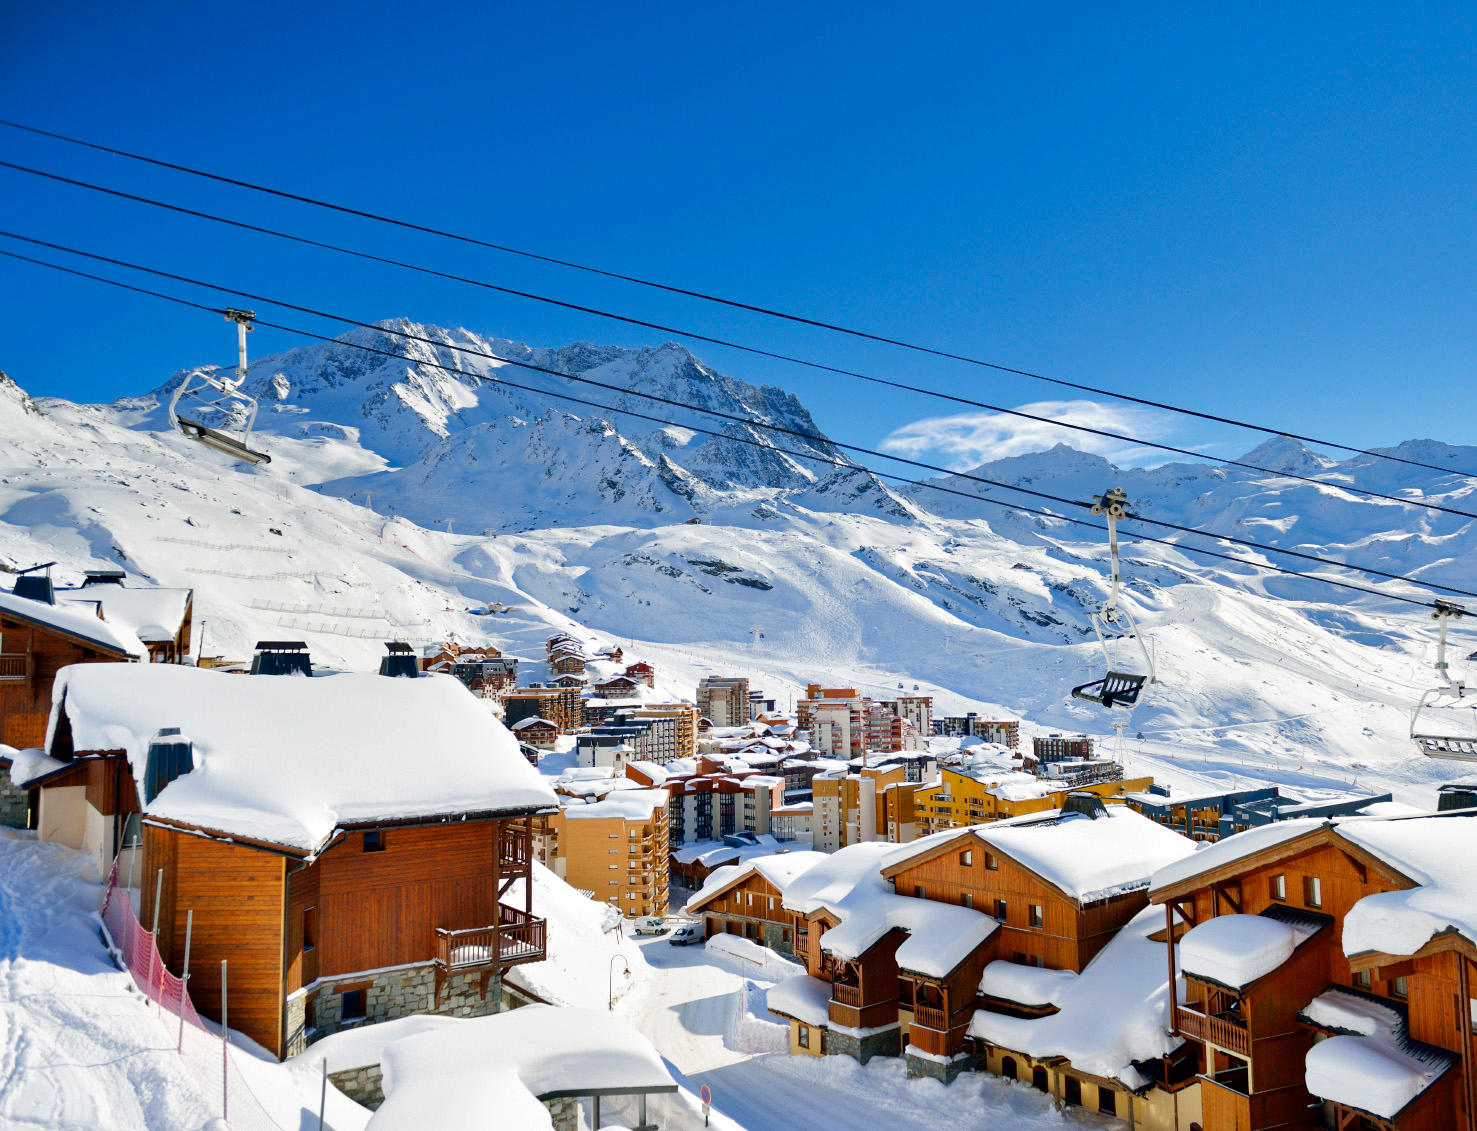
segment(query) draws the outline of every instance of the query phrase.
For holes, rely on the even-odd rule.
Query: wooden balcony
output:
[[[1178,1032],[1193,1039],[1209,1042],[1221,1048],[1244,1057],[1250,1055],[1250,1041],[1244,1022],[1222,1017],[1208,1016],[1204,1013],[1181,1006],[1175,1010],[1175,1025]]]
[[[543,960],[546,956],[546,921],[506,905],[500,905],[498,925],[455,930],[437,928],[435,962],[438,970],[448,973],[468,970],[491,969]]]
[[[942,1009],[919,1006],[913,1010],[914,1024],[936,1031],[942,1032],[948,1029],[948,1021]]]
[[[835,983],[832,987],[832,996],[833,1000],[844,1005],[859,1007],[863,1004],[860,986]]]
[[[32,678],[33,668],[31,655],[27,653],[11,653],[9,654],[0,654],[0,681],[9,682],[25,682]]]
[[[498,848],[498,863],[501,870],[514,874],[527,874],[531,852],[531,837],[529,827],[525,821],[503,822],[500,830]]]

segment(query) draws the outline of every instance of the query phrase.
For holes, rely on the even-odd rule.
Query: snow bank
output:
[[[1261,915],[1229,914],[1211,918],[1193,928],[1182,937],[1179,948],[1182,968],[1185,974],[1213,982],[1238,991],[1282,966],[1308,932],[1301,932],[1289,923]]]
[[[627,1024],[602,1011],[533,1005],[485,1017],[464,1019],[395,1040],[384,1047],[382,1064],[385,1101],[368,1123],[372,1131],[421,1131],[428,1126],[443,1131],[486,1128],[492,1111],[499,1129],[547,1131],[553,1124],[538,1095],[636,1089],[674,1092],[676,1083],[651,1044]]]
[[[1134,1089],[1147,1083],[1132,1063],[1165,1055],[1182,1042],[1171,1034],[1165,945],[1148,937],[1164,926],[1161,910],[1150,906],[1130,921],[1074,980],[1062,982],[1056,996],[1059,1012],[1040,1019],[1015,1018],[981,1009],[972,1018],[968,1035],[1036,1058],[1065,1057],[1080,1071],[1120,1080]]]
[[[142,797],[147,745],[161,727],[179,727],[194,743],[195,769],[170,783],[145,810],[149,815],[316,853],[340,825],[398,819],[553,807],[556,797],[520,753],[510,734],[452,677],[389,678],[371,674],[340,674],[307,678],[230,675],[205,669],[159,664],[88,664],[63,668],[56,679],[50,735],[65,712],[77,750],[123,749],[128,755]]]
[[[770,988],[767,993],[768,1006],[771,1011],[812,1026],[825,1027],[829,1022],[829,1003],[831,996],[831,984],[807,974],[800,974],[789,978]]]
[[[785,958],[773,950],[739,936],[723,934],[708,939],[705,945],[705,954],[716,964],[745,975],[779,981],[803,972],[803,967],[798,963]]]
[[[750,1054],[771,1053],[789,1053],[789,1037],[788,1024],[775,1019],[767,1004],[767,987],[747,978],[741,984],[739,992],[739,1008],[732,1011],[725,1035],[726,1041],[732,1049]]]
[[[1033,1008],[1042,1008],[1055,1004],[1068,987],[1076,981],[1078,975],[1072,971],[1029,966],[1003,960],[989,962],[984,971],[979,988],[981,994]]]

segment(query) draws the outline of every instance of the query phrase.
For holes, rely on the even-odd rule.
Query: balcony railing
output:
[[[1175,1014],[1176,1027],[1180,1033],[1197,1040],[1208,1041],[1226,1050],[1244,1056],[1249,1055],[1250,1045],[1248,1033],[1244,1022],[1221,1017],[1209,1016],[1203,1013],[1183,1007],[1178,1007]]]
[[[922,1006],[916,1006],[913,1012],[913,1020],[916,1025],[941,1032],[946,1031],[948,1027],[948,1019],[942,1009]]]
[[[31,678],[32,668],[30,655],[25,653],[16,653],[12,654],[0,654],[0,681],[25,681]]]
[[[529,860],[529,840],[528,829],[520,822],[516,824],[504,824],[499,839],[499,864],[504,867],[509,866],[516,868],[527,867]]]
[[[451,971],[509,965],[541,960],[546,956],[546,920],[504,905],[499,910],[499,925],[455,930],[436,928],[436,964],[444,970]]]
[[[832,989],[832,998],[839,1003],[859,1008],[863,1003],[861,990],[859,986],[839,983],[834,983]]]

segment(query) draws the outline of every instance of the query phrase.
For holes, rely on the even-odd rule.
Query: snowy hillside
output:
[[[816,425],[793,396],[720,376],[675,345],[636,351],[580,345],[545,351],[454,330],[388,323],[439,344],[413,344],[370,330],[349,337],[472,374],[361,353],[340,342],[257,360],[249,381],[264,403],[258,431],[274,462],[251,471],[164,431],[163,390],[102,407],[29,401],[11,384],[0,391],[0,562],[13,569],[57,558],[63,575],[120,564],[142,579],[195,587],[204,652],[243,658],[256,638],[306,637],[320,662],[372,666],[385,639],[490,641],[516,655],[535,657],[553,627],[595,643],[615,640],[658,665],[658,693],[688,696],[703,673],[743,673],[784,702],[812,678],[880,693],[916,685],[943,710],[1003,710],[1043,726],[1107,734],[1109,720],[1067,694],[1103,667],[1087,618],[1105,596],[1105,547],[1085,528],[1009,515],[957,497],[919,490],[903,497],[866,473],[803,463],[775,446],[835,455],[828,442],[747,435],[765,447],[585,410],[504,385],[570,389],[552,377],[458,353],[452,346],[513,357],[813,434]],[[1355,782],[1429,805],[1433,783],[1454,777],[1451,767],[1416,757],[1404,736],[1409,702],[1429,680],[1432,625],[1418,610],[1127,540],[1128,601],[1151,637],[1163,683],[1131,719],[1139,766],[1175,782],[1277,780],[1311,796]],[[1362,458],[1335,465],[1282,440],[1257,452],[1253,461],[1320,477],[1320,484],[1205,464],[1122,470],[1066,447],[988,465],[981,473],[1080,499],[1121,482],[1140,513],[1474,587],[1474,522],[1398,504],[1357,502],[1337,487],[1341,481],[1475,509],[1471,481]],[[1441,466],[1477,468],[1477,448],[1404,447]],[[484,618],[466,611],[491,601],[513,610]],[[574,387],[574,394],[619,404],[619,394]],[[695,414],[663,409],[685,424],[711,426]]]

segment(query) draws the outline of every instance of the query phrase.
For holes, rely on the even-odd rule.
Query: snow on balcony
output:
[[[1034,967],[1004,960],[989,962],[983,973],[979,988],[980,994],[1033,1009],[1043,1009],[1057,1004],[1064,991],[1077,980],[1077,974],[1072,971]]]
[[[1314,932],[1312,925],[1292,923],[1264,915],[1230,914],[1209,919],[1187,932],[1180,942],[1180,956],[1183,973],[1239,992],[1254,982],[1275,970],[1290,958],[1298,944]]]

